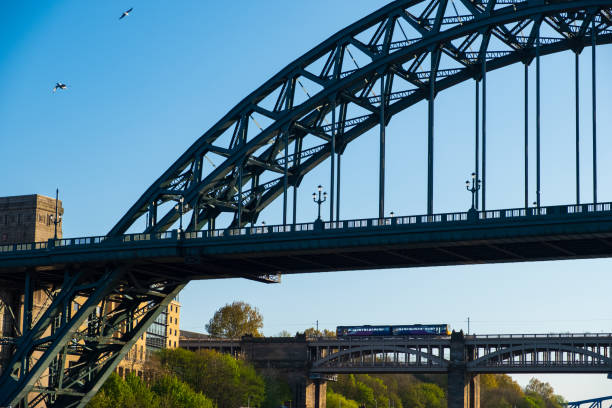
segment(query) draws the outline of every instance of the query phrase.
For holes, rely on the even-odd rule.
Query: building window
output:
[[[22,224],[22,214],[18,214],[18,219],[17,224],[20,225]]]

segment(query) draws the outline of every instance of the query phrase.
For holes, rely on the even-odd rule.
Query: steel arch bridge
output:
[[[244,99],[201,137],[168,169],[147,190],[112,229],[110,235],[124,234],[141,217],[147,215],[147,232],[165,231],[173,225],[185,210],[192,214],[187,230],[197,230],[206,225],[213,229],[218,216],[228,213],[233,216],[230,227],[237,227],[256,222],[260,211],[281,195],[283,202],[283,224],[287,224],[289,188],[293,188],[293,218],[295,223],[295,194],[304,176],[327,159],[331,159],[330,194],[330,219],[339,219],[340,164],[342,155],[349,144],[371,129],[380,127],[379,218],[384,215],[385,145],[385,127],[394,115],[424,100],[428,101],[428,175],[427,213],[434,212],[434,126],[435,98],[438,93],[465,81],[475,79],[483,88],[481,156],[476,158],[475,173],[482,182],[482,209],[486,211],[486,76],[488,72],[521,62],[526,69],[535,58],[538,76],[537,87],[539,96],[539,56],[569,50],[579,54],[586,45],[608,44],[612,39],[610,1],[528,1],[414,0],[393,2],[336,34],[289,65]],[[164,203],[176,201],[180,196],[184,201],[183,207],[170,206],[159,212]],[[539,170],[539,116],[537,116],[537,165]],[[537,205],[540,205],[540,179],[538,170]],[[211,156],[223,159],[221,165],[214,165]],[[594,199],[596,203],[596,172],[594,172]]]
[[[482,87],[481,130],[476,136],[475,174],[482,182],[481,195],[474,206],[486,211],[486,80],[488,72],[514,64],[524,64],[526,74],[531,63],[536,60],[536,88],[539,96],[539,60],[541,56],[564,51],[579,52],[591,45],[594,61],[596,46],[612,42],[612,0],[553,1],[477,0],[397,0],[342,30],[286,67],[236,106],[199,139],[155,182],[110,231],[109,238],[125,234],[142,217],[148,218],[145,233],[165,233],[185,212],[191,215],[186,230],[215,229],[216,221],[230,214],[229,229],[255,223],[262,210],[282,195],[283,224],[287,224],[290,188],[293,192],[293,224],[296,220],[295,197],[303,177],[326,160],[331,159],[330,190],[330,220],[339,219],[341,157],[348,145],[366,132],[378,127],[380,131],[379,218],[383,217],[385,205],[385,128],[394,115],[426,99],[428,106],[428,176],[427,211],[430,216],[434,210],[434,119],[436,94],[468,80],[475,80],[477,91]],[[18,338],[12,340],[13,354],[0,379],[0,405],[35,405],[44,400],[48,406],[83,408],[138,338],[187,282],[177,266],[175,274],[157,271],[155,263],[133,268],[128,259],[85,266],[78,256],[64,265],[63,278],[44,270],[13,277],[11,285],[24,287],[24,317]],[[37,318],[31,314],[32,288],[36,281],[49,284],[49,307]],[[539,97],[537,101],[537,207],[540,208],[539,145]],[[594,159],[593,184],[593,203],[597,203],[597,173]],[[79,295],[89,299],[75,312],[71,306]],[[77,364],[67,365],[67,356],[77,357]],[[593,138],[596,142],[596,123],[593,115]],[[115,305],[112,314],[107,314],[107,304]],[[221,165],[212,165],[214,157],[222,159]],[[525,179],[529,170],[526,157]],[[527,187],[524,206],[528,206]]]
[[[465,365],[465,372],[471,374],[498,373],[610,373],[612,369],[612,334],[528,335],[495,335],[465,336],[465,340],[460,343],[460,353],[452,353],[455,342],[452,338],[389,338],[323,339],[309,343],[312,372],[324,374],[361,373],[446,373],[458,364],[457,357],[464,358],[459,362]]]

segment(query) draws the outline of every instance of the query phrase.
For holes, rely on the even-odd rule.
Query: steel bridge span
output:
[[[237,105],[191,145],[139,198],[106,236],[0,247],[0,275],[3,285],[23,297],[23,316],[14,320],[16,337],[0,380],[0,406],[13,406],[84,407],[151,322],[189,280],[240,276],[272,283],[277,272],[283,273],[597,257],[610,257],[610,207],[598,200],[596,51],[612,41],[612,0],[397,0],[343,29],[284,68]],[[577,80],[581,53],[587,47],[591,50],[592,160],[592,205],[585,205],[580,193],[580,151],[579,83],[576,79],[576,201],[567,206],[545,207],[541,199],[540,60],[548,55],[560,52],[574,53]],[[487,206],[490,160],[487,154],[487,74],[516,63],[525,66],[525,104],[524,207],[514,210],[492,211]],[[476,120],[474,159],[473,209],[470,213],[436,214],[434,202],[434,130],[437,94],[471,80],[475,84]],[[425,216],[385,219],[385,176],[386,128],[392,117],[424,100],[427,104],[427,187]],[[340,216],[341,159],[355,140],[373,128],[379,130],[378,175],[378,218],[343,222]],[[297,223],[297,192],[305,176],[324,163],[329,163],[329,223],[301,224]],[[259,214],[275,200],[282,201],[282,227],[256,227]],[[39,316],[32,315],[33,291],[42,288],[48,293],[48,306]],[[535,70],[535,118],[529,118],[529,69]],[[466,400],[454,391],[449,406],[460,407]],[[184,216],[189,218],[184,232],[170,232]],[[70,307],[77,296],[88,299],[77,311]],[[523,354],[517,349],[498,361],[509,361]],[[536,179],[536,190],[530,193],[529,175]],[[146,221],[142,234],[128,234]],[[530,119],[536,123],[535,134],[528,135]],[[577,356],[572,345],[560,354]],[[67,364],[67,354],[77,359],[77,364]],[[109,304],[116,305],[112,313],[105,313]],[[208,165],[213,158],[220,164]]]

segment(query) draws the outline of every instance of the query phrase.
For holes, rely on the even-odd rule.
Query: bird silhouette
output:
[[[123,12],[121,16],[119,17],[119,21],[120,20],[129,15],[130,12],[132,12],[133,8],[132,8],[128,9],[129,10]]]
[[[58,81],[53,89],[53,92],[55,92],[59,89],[64,90],[67,88],[67,85],[63,83],[59,82]]]

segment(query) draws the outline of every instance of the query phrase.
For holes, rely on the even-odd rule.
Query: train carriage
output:
[[[449,324],[413,324],[411,325],[375,325],[347,326],[338,326],[336,330],[337,337],[360,337],[383,336],[446,336],[451,334]]]

